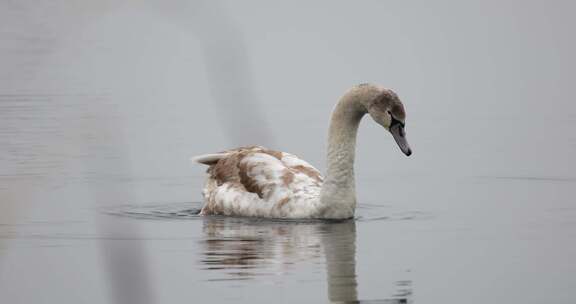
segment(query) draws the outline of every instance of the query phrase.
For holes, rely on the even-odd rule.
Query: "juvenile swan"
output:
[[[204,204],[200,215],[224,215],[278,218],[304,218],[343,219],[353,217],[356,205],[354,171],[354,166],[356,135],[361,118],[367,113],[378,123],[390,132],[403,153],[408,156],[412,153],[406,139],[405,126],[405,111],[402,103],[393,91],[371,84],[361,84],[350,89],[338,102],[332,113],[328,137],[327,170],[325,179],[312,165],[292,154],[270,150],[259,146],[243,147],[222,152],[194,157],[193,161],[210,166],[207,171],[209,175],[203,190]]]

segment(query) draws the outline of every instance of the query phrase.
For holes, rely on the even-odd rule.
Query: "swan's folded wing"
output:
[[[300,217],[305,217],[316,200],[321,186],[322,179],[319,172],[313,167],[307,163],[290,154],[258,148],[241,149],[231,152],[209,168],[210,177],[204,191],[205,203],[202,214],[216,214],[271,217],[285,217],[296,214]]]
[[[301,173],[311,178],[315,182],[320,183],[324,180],[321,174],[317,169],[307,162],[296,156],[292,154],[283,152],[281,159],[285,166],[286,166],[296,173]]]
[[[203,214],[214,214],[256,216],[268,216],[275,204],[279,195],[286,191],[279,186],[285,166],[279,159],[267,153],[243,150],[229,154],[208,169],[210,176],[204,192],[206,204],[203,210]]]

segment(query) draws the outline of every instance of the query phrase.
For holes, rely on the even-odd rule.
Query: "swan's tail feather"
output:
[[[225,153],[215,153],[213,154],[207,154],[195,156],[191,158],[191,161],[194,162],[206,165],[212,165],[216,164],[219,160],[227,156],[229,154]]]

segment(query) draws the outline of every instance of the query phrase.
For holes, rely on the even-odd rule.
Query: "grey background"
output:
[[[325,299],[323,274],[305,258],[289,276],[257,277],[241,287],[205,281],[213,273],[195,267],[201,221],[156,223],[103,218],[97,210],[118,205],[199,201],[204,168],[189,165],[189,156],[218,151],[238,145],[260,144],[299,155],[323,171],[327,122],[334,103],[351,85],[370,81],[396,90],[407,108],[407,134],[415,154],[408,159],[400,153],[389,135],[367,118],[360,130],[356,167],[359,202],[387,207],[374,212],[382,215],[420,212],[427,215],[425,220],[363,223],[356,227],[358,290],[361,299],[383,299],[392,292],[382,294],[383,282],[408,279],[414,281],[415,302],[432,303],[541,302],[571,303],[576,299],[574,273],[576,209],[574,205],[576,118],[573,86],[575,73],[574,4],[569,1],[364,1],[360,2],[180,1],[0,1],[0,303],[40,303],[130,301],[186,302],[193,295],[204,302],[223,292],[230,295],[229,301],[283,299]],[[123,299],[122,291],[114,291],[115,263],[147,264],[142,274],[117,280],[135,284],[119,288],[143,295],[141,299]],[[124,237],[146,241],[117,242]],[[153,241],[165,237],[173,241]],[[171,239],[181,237],[190,243]]]

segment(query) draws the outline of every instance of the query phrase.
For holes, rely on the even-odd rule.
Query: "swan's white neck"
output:
[[[365,88],[357,88],[352,90],[343,96],[336,106],[332,114],[329,130],[327,157],[327,170],[321,193],[320,199],[322,208],[322,217],[327,218],[348,218],[353,217],[356,204],[354,170],[354,166],[356,139],[357,131],[362,117],[367,113],[366,102],[377,95],[380,89],[372,86]]]

